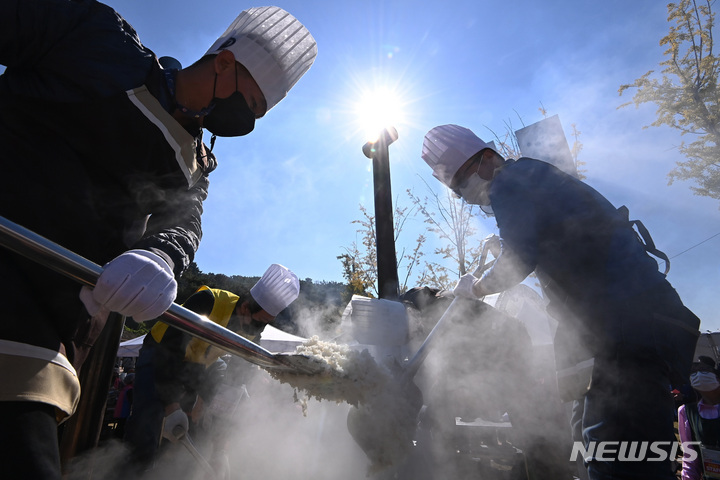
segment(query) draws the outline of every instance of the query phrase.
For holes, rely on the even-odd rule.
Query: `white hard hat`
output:
[[[256,284],[250,289],[250,293],[254,300],[268,313],[273,316],[277,316],[280,312],[286,308],[298,297],[300,287],[298,278],[294,273],[284,266],[277,264],[272,264],[267,270]]]
[[[433,175],[449,188],[453,178],[463,164],[473,156],[482,150],[488,148],[495,150],[494,142],[486,143],[478,137],[469,129],[456,125],[449,124],[435,127],[425,134],[422,151],[422,158],[433,170]]]
[[[266,99],[268,111],[279,102],[312,65],[317,54],[317,44],[308,30],[293,16],[279,7],[270,6],[251,8],[242,12],[215,43],[210,48],[205,55],[215,54],[223,50],[230,50],[238,62],[245,66],[259,86]]]

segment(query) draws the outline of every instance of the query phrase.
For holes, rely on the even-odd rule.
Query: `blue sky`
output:
[[[342,281],[341,263],[335,258],[358,237],[353,220],[360,218],[359,204],[374,211],[371,163],[360,151],[367,139],[356,108],[365,93],[381,87],[394,92],[403,112],[395,124],[400,138],[390,148],[393,197],[407,207],[406,188],[427,196],[426,183],[439,192],[442,188],[420,157],[423,136],[433,126],[448,123],[464,125],[488,141],[510,122],[515,129],[542,120],[541,105],[551,115],[558,114],[567,135],[574,123],[581,132],[587,181],[617,205],[628,205],[632,217],[644,221],[659,248],[673,258],[669,278],[688,306],[702,318],[702,330],[720,329],[719,267],[720,235],[685,253],[678,254],[720,232],[719,202],[694,196],[685,183],[667,184],[666,174],[680,158],[676,149],[682,138],[669,128],[642,129],[654,120],[655,106],[616,108],[632,96],[618,97],[618,87],[657,67],[664,55],[658,41],[668,30],[666,3],[655,0],[481,2],[477,0],[435,2],[362,0],[326,1],[276,1],[306,25],[319,44],[317,61],[284,100],[256,124],[256,130],[247,137],[218,140],[215,150],[221,166],[211,175],[211,188],[203,219],[205,235],[196,259],[202,271],[232,275],[259,275],[274,261],[288,266],[302,278]],[[186,66],[199,58],[242,10],[258,4],[220,0],[206,2],[115,0],[108,2],[135,27],[142,41],[157,54],[173,56]],[[493,220],[479,220],[480,235],[496,232]],[[422,226],[419,220],[406,226],[408,243]]]

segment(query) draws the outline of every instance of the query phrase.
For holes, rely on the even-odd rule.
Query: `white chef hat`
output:
[[[268,313],[273,316],[277,316],[280,312],[286,308],[298,297],[300,287],[298,278],[294,273],[284,266],[277,264],[272,264],[267,270],[256,284],[250,289],[250,293],[254,300]]]
[[[207,51],[206,55],[215,54],[223,50],[230,50],[234,55],[236,60],[246,67],[259,86],[265,97],[268,111],[279,102],[312,65],[317,54],[317,44],[308,30],[293,16],[279,7],[269,6],[251,8],[242,12],[228,28]]]
[[[425,135],[421,155],[423,159],[433,170],[433,175],[449,188],[453,178],[463,164],[473,156],[482,150],[488,148],[496,151],[494,142],[486,143],[478,137],[469,129],[456,125],[449,124],[435,127]]]

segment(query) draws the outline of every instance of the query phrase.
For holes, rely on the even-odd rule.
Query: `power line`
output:
[[[685,250],[671,257],[670,258],[670,259],[675,258],[683,254],[712,239],[720,235],[720,231],[714,235]]]

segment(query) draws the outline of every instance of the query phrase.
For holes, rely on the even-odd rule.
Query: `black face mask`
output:
[[[234,313],[228,321],[227,328],[232,331],[244,337],[252,340],[253,338],[262,333],[267,324],[256,320],[250,317],[250,322],[246,324],[242,322],[242,318]]]
[[[255,119],[255,114],[249,107],[242,94],[238,90],[229,97],[224,99],[213,98],[213,102],[214,106],[211,112],[204,117],[203,126],[214,135],[222,137],[231,137],[247,135],[254,129]]]
[[[215,97],[215,88],[217,80],[217,73],[215,77],[215,83],[213,92],[212,109],[204,118],[203,122],[203,126],[214,135],[222,137],[230,137],[247,135],[254,129],[255,119],[255,113],[251,110],[242,94],[237,89],[237,71],[236,73],[236,91],[227,98],[221,99]]]
[[[262,332],[267,324],[262,322],[257,321],[252,318],[249,324],[242,325],[240,329],[242,333],[246,334],[252,337],[256,336]]]

